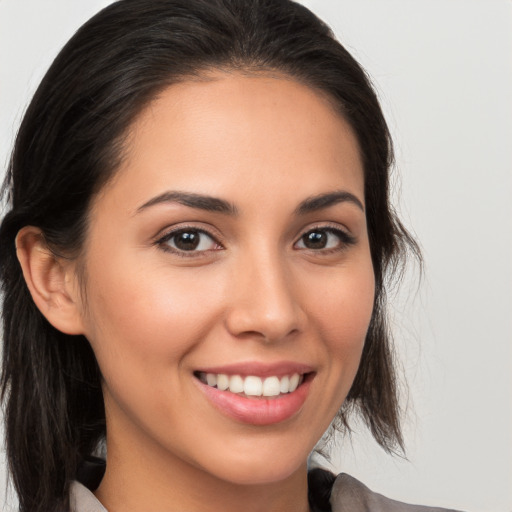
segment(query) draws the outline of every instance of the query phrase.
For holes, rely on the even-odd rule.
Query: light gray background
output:
[[[512,1],[503,0],[304,0],[305,4],[326,20],[374,79],[396,142],[398,173],[396,199],[400,213],[421,241],[426,261],[426,276],[418,292],[414,268],[396,301],[393,311],[398,347],[409,388],[406,433],[409,461],[388,457],[358,427],[351,442],[341,443],[331,456],[334,468],[353,474],[375,490],[400,500],[458,508],[470,512],[512,512],[512,323]],[[106,0],[0,0],[0,170],[4,171],[14,133],[29,98],[55,54],[81,23],[110,1]],[[4,458],[0,459],[0,480],[4,481]],[[4,505],[4,484],[0,484],[0,506]]]

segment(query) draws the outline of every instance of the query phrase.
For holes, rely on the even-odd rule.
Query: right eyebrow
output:
[[[360,209],[364,214],[365,210],[363,202],[353,194],[347,191],[342,190],[338,190],[328,193],[322,194],[308,198],[301,202],[296,211],[297,214],[302,215],[315,211],[330,207],[336,204],[346,202],[352,203]]]
[[[135,213],[138,213],[154,205],[165,203],[178,203],[188,207],[212,212],[221,213],[233,216],[237,215],[238,211],[235,205],[225,200],[211,196],[194,193],[177,191],[167,191],[151,199],[139,207]]]

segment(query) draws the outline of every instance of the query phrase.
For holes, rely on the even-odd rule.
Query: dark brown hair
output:
[[[388,200],[389,170],[393,160],[391,138],[375,93],[364,70],[334,37],[329,28],[306,8],[289,0],[121,0],[106,8],[81,27],[56,58],[31,101],[18,132],[4,187],[9,208],[0,228],[0,275],[3,288],[3,330],[2,397],[5,409],[7,453],[11,473],[22,512],[53,512],[66,507],[69,482],[76,477],[79,462],[90,453],[105,434],[105,415],[101,387],[101,375],[89,343],[83,336],[69,336],[53,328],[34,305],[16,257],[14,240],[18,231],[25,225],[39,226],[50,248],[73,257],[79,255],[86,233],[89,206],[94,195],[115,173],[122,154],[123,138],[134,119],[163,88],[211,69],[241,70],[245,72],[277,71],[328,95],[355,132],[363,156],[368,230],[376,284],[375,303],[359,370],[337,420],[337,426],[347,429],[350,412],[359,412],[379,444],[390,452],[402,447],[396,379],[385,314],[385,280],[398,273],[408,247],[417,253],[417,246],[395,216]]]

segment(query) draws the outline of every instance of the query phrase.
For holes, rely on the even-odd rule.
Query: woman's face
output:
[[[209,80],[188,82],[168,87],[143,113],[130,129],[125,158],[116,177],[93,202],[85,251],[86,303],[82,306],[84,331],[94,350],[104,378],[109,466],[131,464],[132,470],[157,471],[179,467],[184,471],[199,471],[232,483],[263,483],[279,481],[304,468],[306,458],[341,406],[355,376],[372,311],[374,283],[364,209],[364,180],[358,145],[350,127],[319,92],[285,78],[216,73]]]

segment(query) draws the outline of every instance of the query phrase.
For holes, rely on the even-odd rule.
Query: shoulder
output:
[[[456,512],[456,511],[440,508],[407,504],[390,499],[372,491],[361,482],[347,474],[342,473],[335,478],[331,492],[330,501],[332,512],[440,512]]]

